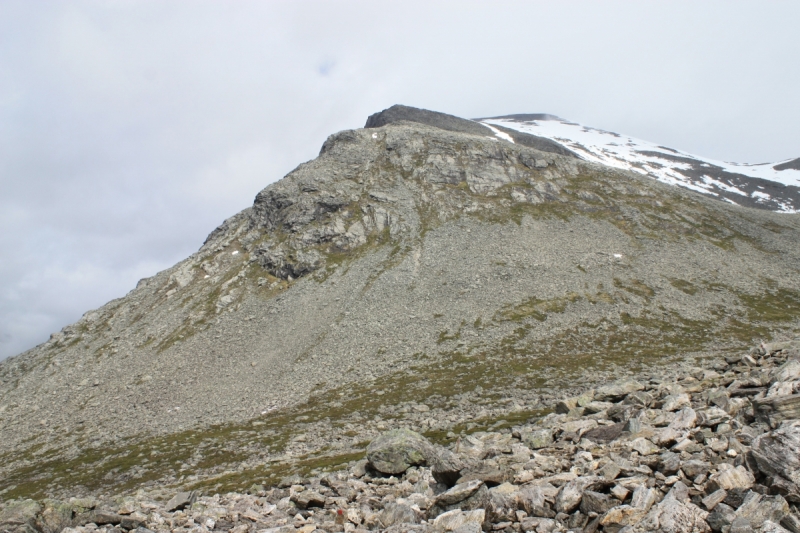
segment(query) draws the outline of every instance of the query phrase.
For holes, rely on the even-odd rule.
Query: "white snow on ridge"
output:
[[[710,171],[722,171],[752,178],[759,178],[787,185],[800,187],[800,171],[792,169],[779,171],[772,167],[781,163],[745,164],[722,162],[671,149],[646,141],[562,120],[521,121],[508,118],[482,119],[483,124],[490,127],[497,137],[505,139],[506,134],[490,126],[496,125],[556,141],[579,155],[586,160],[647,175],[665,183],[680,186],[719,197],[718,191],[725,191],[757,200],[772,200],[778,202],[784,212],[799,212],[790,206],[763,192],[748,193],[705,174],[698,179],[697,170],[706,168]],[[694,177],[689,175],[690,170],[696,172]]]
[[[489,124],[483,124],[487,127],[493,132],[496,137],[505,140],[509,142],[514,143],[513,138],[508,134],[497,129]]]

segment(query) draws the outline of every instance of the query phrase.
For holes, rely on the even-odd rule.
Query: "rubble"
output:
[[[15,500],[0,504],[1,533],[32,533],[215,532],[248,533],[392,531],[397,532],[584,532],[775,532],[800,530],[800,420],[785,419],[776,425],[757,411],[769,392],[792,395],[800,376],[796,343],[763,345],[741,358],[731,358],[711,371],[697,369],[668,381],[658,376],[647,383],[625,381],[558,402],[570,408],[497,431],[475,431],[445,448],[406,428],[393,429],[372,440],[366,451],[366,462],[354,461],[347,469],[306,478],[294,474],[274,487],[254,487],[250,492],[206,495],[183,491],[161,504],[144,492],[116,499],[56,501]],[[758,393],[739,395],[767,376]],[[777,383],[791,383],[791,387],[772,387]]]

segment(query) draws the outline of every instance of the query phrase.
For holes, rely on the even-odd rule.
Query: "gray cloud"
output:
[[[119,2],[2,2],[0,10],[0,358],[26,350],[89,310],[129,291],[139,278],[155,273],[195,251],[217,223],[250,204],[257,191],[315,155],[328,133],[361,126],[369,114],[399,102],[470,117],[526,112],[548,112],[597,127],[618,131],[706,156],[744,162],[760,162],[800,156],[797,128],[800,108],[794,104],[800,75],[794,67],[800,47],[794,28],[800,5],[789,2],[475,2]]]

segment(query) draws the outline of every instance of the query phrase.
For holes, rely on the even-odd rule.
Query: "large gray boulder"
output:
[[[424,437],[418,433],[407,429],[395,429],[381,435],[370,443],[367,448],[367,458],[371,466],[379,472],[386,474],[402,474],[412,466],[427,464],[429,458],[434,455],[433,445]]]
[[[42,506],[37,502],[33,500],[17,500],[8,502],[5,507],[0,513],[0,531],[12,533],[38,533],[37,520],[38,515],[42,510]]]
[[[711,529],[706,520],[709,513],[690,502],[687,487],[678,481],[661,502],[654,506],[646,516],[634,526],[634,532],[683,533],[699,533],[710,532]]]
[[[752,452],[760,471],[772,478],[773,484],[785,488],[780,492],[787,492],[786,496],[791,500],[796,500],[800,485],[800,421],[797,421],[765,434],[759,436],[753,441]]]

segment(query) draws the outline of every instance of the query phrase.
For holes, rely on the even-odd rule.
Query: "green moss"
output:
[[[689,295],[695,295],[698,289],[691,283],[685,280],[680,279],[676,278],[669,278],[671,285],[677,289]]]
[[[530,318],[540,321],[546,320],[548,313],[563,313],[566,309],[567,305],[576,301],[582,298],[578,293],[572,292],[563,297],[547,300],[542,300],[535,297],[530,298],[519,304],[512,306],[508,306],[504,309],[498,312],[494,318],[495,321],[511,321],[520,322]]]

